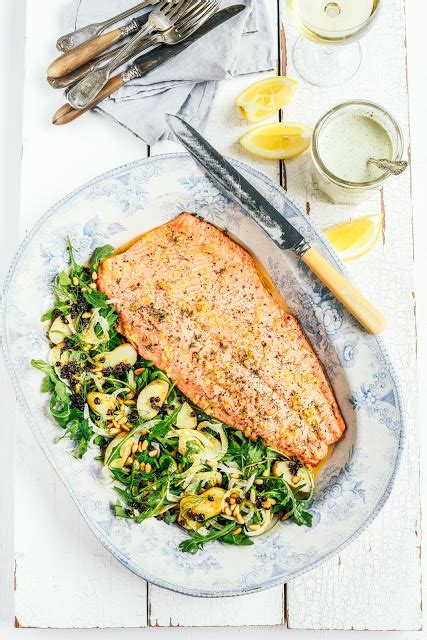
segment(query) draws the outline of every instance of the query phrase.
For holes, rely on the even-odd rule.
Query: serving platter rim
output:
[[[46,457],[66,488],[90,529],[105,548],[133,573],[153,584],[184,595],[213,598],[218,597],[228,597],[254,593],[277,586],[298,577],[339,553],[364,532],[380,512],[386,503],[396,480],[406,442],[406,425],[401,386],[387,352],[383,339],[379,336],[369,336],[376,344],[393,383],[396,396],[400,426],[394,466],[383,492],[371,512],[359,527],[351,536],[316,560],[288,574],[277,575],[258,586],[224,590],[220,592],[203,589],[194,589],[176,585],[156,576],[148,575],[129,562],[120,549],[109,540],[109,536],[86,514],[72,485],[63,475],[49,454],[49,449],[42,437],[42,433],[38,428],[26,398],[21,389],[17,372],[14,370],[7,329],[8,325],[7,315],[8,301],[14,276],[22,256],[36,234],[59,209],[90,187],[119,174],[153,162],[178,161],[184,158],[196,163],[186,151],[144,158],[120,165],[89,180],[66,195],[49,208],[39,219],[21,242],[15,254],[5,280],[0,310],[2,345],[7,370],[19,403],[30,427]],[[262,181],[277,193],[279,197],[290,203],[310,228],[317,241],[329,255],[330,259],[343,274],[350,279],[347,270],[333,248],[311,219],[292,197],[263,173],[240,161],[233,158],[227,158],[235,167]],[[260,226],[260,231],[265,232]]]

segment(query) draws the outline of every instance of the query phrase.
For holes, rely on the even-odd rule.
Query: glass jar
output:
[[[381,150],[380,137],[389,138],[390,146],[386,158],[397,161],[402,159],[404,142],[402,132],[398,124],[388,111],[377,104],[361,100],[354,100],[339,104],[327,112],[317,123],[313,132],[312,151],[315,178],[320,189],[329,199],[336,203],[357,204],[380,188],[391,174],[387,171],[372,168],[373,176],[369,179],[359,181],[359,176],[351,177],[353,159],[366,153],[366,164],[370,156],[377,157]],[[363,120],[358,116],[365,116],[373,126],[362,132],[355,125]],[[339,158],[346,163],[341,172],[337,169]],[[334,162],[326,155],[335,154]],[[353,121],[355,130],[350,131],[350,125]],[[335,171],[330,170],[331,164],[335,164]],[[333,137],[336,130],[336,143]],[[355,173],[357,170],[356,163],[354,163]],[[371,139],[367,136],[371,131]],[[343,130],[343,125],[348,127]]]

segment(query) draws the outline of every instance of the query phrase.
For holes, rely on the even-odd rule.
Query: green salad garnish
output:
[[[311,470],[295,459],[287,458],[261,441],[253,442],[241,432],[217,421],[209,413],[209,408],[200,409],[183,396],[168,377],[151,362],[142,358],[117,331],[118,316],[113,305],[97,287],[97,271],[101,261],[112,254],[114,248],[109,245],[96,249],[88,267],[76,263],[69,240],[70,270],[58,274],[53,283],[54,306],[41,320],[51,320],[48,337],[52,346],[48,362],[33,360],[32,365],[45,373],[41,390],[50,394],[50,412],[67,437],[75,443],[74,453],[77,458],[83,457],[92,441],[99,449],[99,462],[110,475],[118,498],[113,508],[116,516],[140,523],[151,517],[182,526],[191,536],[180,544],[181,551],[195,553],[211,540],[238,545],[253,545],[253,538],[268,531],[280,520],[292,519],[296,524],[311,526],[311,515],[305,510],[313,494],[313,476]]]

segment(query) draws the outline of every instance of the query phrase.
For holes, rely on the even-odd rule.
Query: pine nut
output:
[[[227,515],[231,516],[232,515],[230,507],[226,506],[224,509],[224,513]]]
[[[96,281],[98,276],[97,277],[97,273],[95,270],[92,274],[92,280],[95,281]]]
[[[149,443],[147,442],[149,441],[145,440],[142,443],[142,451],[146,451],[148,448]]]
[[[236,517],[235,515],[235,518],[238,523],[243,525],[245,523],[244,519],[239,512]]]
[[[126,423],[124,423],[120,425],[121,429],[127,432],[131,431],[130,430],[130,426]]]
[[[114,428],[110,428],[109,432],[111,436],[112,435],[116,435],[120,432],[120,428],[116,427],[112,427]]]
[[[141,375],[144,371],[146,369],[142,368],[139,368],[134,371],[134,373],[137,375]]]
[[[134,398],[135,396],[134,392],[130,391],[132,392],[130,392],[125,396],[127,400],[130,400]]]
[[[256,479],[255,482],[256,485],[262,485],[263,483],[264,482],[260,479]]]
[[[75,275],[72,280],[73,285],[76,286],[79,284],[79,280]]]
[[[240,527],[237,528],[232,531],[233,535],[237,536],[238,535],[242,532],[242,528]]]
[[[231,475],[230,473],[230,477],[233,479],[239,479],[240,475],[236,473],[232,473]]]
[[[256,531],[260,529],[260,525],[258,524],[250,524],[248,527],[248,529],[252,531]]]
[[[87,292],[87,287],[82,287],[81,290],[83,292]]]
[[[96,288],[97,290],[97,285],[93,282],[89,285],[90,288],[95,290]]]
[[[235,504],[236,503],[236,499],[233,497],[232,496],[229,500],[230,505],[231,504]]]
[[[268,470],[265,470],[262,474],[263,477],[268,477],[270,475]]]
[[[133,466],[133,467],[135,470],[139,470],[140,466],[139,462],[138,461],[134,461]]]
[[[93,315],[89,312],[86,312],[82,314],[82,318],[87,319],[91,318],[92,316]]]
[[[250,501],[253,503],[255,503],[256,499],[256,493],[254,489],[251,489],[250,494]]]
[[[146,463],[145,466],[145,471],[147,474],[151,472],[152,468],[151,464],[150,463]]]
[[[149,457],[154,458],[158,455],[158,450],[156,449],[153,450],[148,453]]]
[[[138,445],[135,443],[134,443],[131,448],[132,454],[135,454],[136,453],[138,449]]]
[[[128,466],[132,464],[133,463],[133,459],[130,455],[126,461],[125,465]]]
[[[128,406],[132,406],[136,405],[136,401],[134,400],[126,400],[125,399],[124,404]]]
[[[142,447],[142,443],[141,440],[138,444],[138,451],[141,452],[143,451]]]

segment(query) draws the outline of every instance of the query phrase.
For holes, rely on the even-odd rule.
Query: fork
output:
[[[194,4],[194,0],[182,0],[178,4],[171,5],[168,0],[162,0],[160,6],[153,10],[149,17],[145,26],[141,28],[138,34],[132,38],[108,64],[91,72],[84,78],[66,92],[66,99],[73,108],[81,109],[87,106],[96,96],[102,89],[108,81],[112,72],[126,61],[128,55],[143,38],[155,31],[164,32],[175,24],[178,19],[187,13]]]
[[[144,0],[144,1],[125,11],[115,16],[100,23],[94,23],[81,28],[71,33],[61,36],[58,40],[56,44],[58,50],[64,52],[68,51],[81,44],[99,36],[108,28],[118,22],[149,6],[158,4],[161,0]]]
[[[172,27],[163,33],[153,34],[147,41],[143,48],[148,48],[157,44],[176,45],[188,38],[204,24],[219,8],[219,0],[199,0],[194,3],[195,10],[189,15],[187,14]],[[73,121],[91,109],[129,82],[140,77],[145,73],[141,70],[144,64],[135,64],[126,71],[110,79],[100,92],[91,103],[82,109],[74,109],[68,104],[63,105],[54,115],[52,121],[56,125],[63,125]]]

